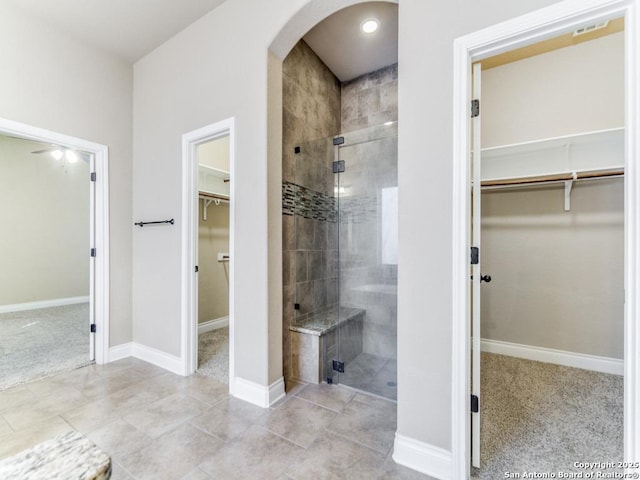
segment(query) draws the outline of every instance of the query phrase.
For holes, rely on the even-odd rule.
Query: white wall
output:
[[[180,352],[180,140],[183,133],[234,115],[237,135],[236,204],[235,312],[236,316],[236,375],[264,386],[273,381],[281,361],[280,318],[271,318],[282,295],[281,282],[267,280],[282,264],[276,248],[281,239],[270,220],[278,215],[267,216],[267,200],[280,188],[278,176],[270,169],[276,149],[267,154],[268,133],[279,133],[278,125],[267,125],[267,49],[273,40],[272,50],[281,60],[292,45],[324,15],[356,2],[331,0],[276,0],[268,3],[245,0],[229,0],[139,62],[134,66],[134,213],[137,218],[177,218],[177,226],[134,232],[134,340],[177,356]],[[453,41],[456,37],[549,4],[553,0],[429,2],[421,0],[400,0],[399,83],[399,168],[398,433],[444,449],[451,449],[451,297],[452,129]],[[272,201],[269,212],[280,212]],[[278,69],[270,56],[271,72]],[[277,106],[277,94],[268,97]],[[278,35],[291,17],[293,21]],[[144,179],[153,174],[153,183]]]
[[[109,146],[110,188],[110,245],[111,251],[110,341],[113,346],[131,340],[131,240],[132,218],[131,214],[132,94],[132,69],[125,62],[84,45],[57,31],[44,22],[25,15],[7,2],[0,2],[0,62],[3,72],[0,76],[0,117],[77,137]]]
[[[453,41],[457,37],[551,4],[552,0],[532,0],[513,2],[505,0],[442,2],[427,2],[420,0],[401,0],[399,35],[399,250],[398,277],[398,433],[447,450],[451,449],[451,306],[452,288],[451,255],[452,233]]]
[[[176,356],[180,356],[180,193],[181,134],[229,117],[235,117],[236,146],[235,188],[235,295],[236,376],[265,386],[278,378],[269,378],[269,295],[281,296],[281,284],[268,283],[269,266],[267,252],[269,241],[281,244],[281,236],[267,237],[267,54],[269,43],[302,1],[281,0],[265,3],[246,0],[232,0],[226,2],[134,65],[134,217],[139,218],[176,218],[176,225],[164,228],[144,229],[134,232],[134,284],[133,289],[134,341]],[[281,356],[277,342],[271,349],[274,357]],[[161,318],[163,328],[157,328]],[[153,183],[146,180],[153,175]]]
[[[482,338],[621,359],[623,355],[624,223],[624,184],[622,179],[577,183],[573,188],[570,212],[564,212],[563,185],[539,188],[484,191],[482,197],[482,269],[492,275],[492,282],[482,286]],[[487,70],[482,75],[483,146],[493,146],[624,126],[624,36],[622,32]],[[618,165],[625,163],[621,156],[607,160]],[[555,166],[557,172],[565,169],[563,163]],[[510,176],[505,172],[498,177]]]
[[[73,164],[65,164],[64,159],[56,160],[49,154],[31,154],[50,145],[0,135],[0,225],[4,226],[0,242],[0,306],[89,295],[89,221],[90,217],[89,174],[89,163],[81,160]]]

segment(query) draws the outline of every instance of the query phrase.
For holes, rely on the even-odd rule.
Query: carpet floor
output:
[[[198,338],[198,367],[197,374],[206,376],[223,383],[228,384],[229,366],[229,331],[228,326],[208,332],[200,334]]]
[[[493,354],[481,353],[481,468],[473,472],[473,478],[488,480],[507,478],[506,473],[518,473],[522,476],[523,472],[555,473],[559,477],[558,472],[586,472],[575,466],[574,462],[617,462],[623,459],[623,377]],[[612,473],[612,469],[602,469],[603,472]]]
[[[90,363],[89,326],[89,303],[79,304],[0,314],[0,391],[16,385],[76,368]]]

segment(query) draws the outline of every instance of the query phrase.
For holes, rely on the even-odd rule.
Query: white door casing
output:
[[[96,332],[90,335],[91,340],[90,354],[97,364],[108,364],[109,358],[109,217],[108,146],[100,144],[6,119],[0,118],[0,133],[29,140],[58,145],[64,147],[88,152],[92,157],[90,161],[91,172],[95,174],[95,181],[91,181],[90,194],[90,242],[91,248],[95,248],[95,256],[90,256],[90,252],[86,252],[90,263],[90,322],[95,323]]]
[[[465,479],[469,477],[471,456],[470,441],[470,331],[469,312],[470,308],[469,253],[471,236],[470,169],[469,154],[471,150],[469,108],[473,62],[541,41],[598,21],[624,16],[625,20],[625,245],[625,281],[624,426],[624,461],[640,461],[640,333],[638,303],[640,299],[640,152],[637,145],[640,140],[640,80],[639,37],[640,13],[637,0],[567,0],[461,37],[454,41],[453,213],[452,305],[452,468],[450,479]]]
[[[220,137],[229,136],[229,166],[230,174],[229,229],[229,384],[232,389],[234,377],[234,358],[234,223],[234,206],[235,190],[233,181],[235,150],[234,117],[206,126],[183,135],[182,140],[182,221],[181,284],[181,351],[182,374],[186,376],[193,374],[197,368],[198,328],[197,308],[198,300],[197,274],[194,269],[198,262],[198,165],[196,152],[197,146]]]
[[[471,189],[472,247],[478,250],[477,260],[473,262],[471,270],[472,280],[471,297],[472,301],[470,314],[471,318],[472,349],[471,370],[471,393],[476,399],[477,412],[472,411],[471,416],[472,425],[471,452],[472,466],[480,468],[480,441],[481,437],[480,432],[481,425],[480,416],[481,384],[480,385],[481,313],[481,229],[481,108],[476,115],[472,117],[472,163],[471,167],[472,177]],[[472,98],[481,104],[481,63],[475,63],[473,67]]]

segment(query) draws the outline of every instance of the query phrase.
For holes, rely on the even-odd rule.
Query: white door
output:
[[[473,65],[473,74],[472,97],[477,106],[477,112],[472,103],[472,161],[471,170],[472,174],[471,197],[472,201],[471,210],[472,223],[471,227],[472,235],[471,242],[472,250],[471,283],[471,333],[472,337],[471,372],[471,452],[472,466],[480,468],[480,462],[480,352],[481,337],[480,328],[480,296],[481,274],[480,252],[481,190],[481,125],[479,111],[479,106],[481,91],[481,65],[478,63]]]

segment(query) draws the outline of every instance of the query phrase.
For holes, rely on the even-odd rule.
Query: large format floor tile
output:
[[[36,444],[75,429],[84,434],[111,456],[113,467],[112,480],[191,480],[258,479],[262,480],[343,479],[391,479],[412,480],[427,477],[395,464],[390,456],[396,422],[396,403],[358,393],[348,388],[334,385],[296,385],[286,397],[270,408],[264,409],[230,396],[228,386],[203,376],[180,377],[136,359],[125,359],[103,366],[94,365],[0,392],[0,459],[17,453]]]

